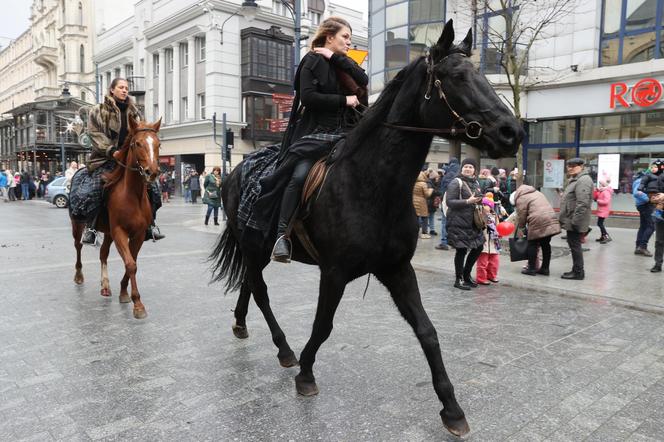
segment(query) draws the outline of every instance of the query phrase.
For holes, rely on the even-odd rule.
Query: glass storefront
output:
[[[603,154],[619,154],[618,181],[613,183],[615,193],[612,204],[612,211],[618,214],[637,214],[631,193],[633,178],[636,173],[646,169],[655,159],[664,158],[664,111],[650,111],[648,112],[616,114],[543,121],[529,124],[525,158],[527,178],[529,182],[544,193],[555,207],[559,207],[558,188],[545,187],[544,179],[545,173],[544,169],[547,160],[564,160],[578,156],[586,160],[586,167],[597,183],[599,156]]]

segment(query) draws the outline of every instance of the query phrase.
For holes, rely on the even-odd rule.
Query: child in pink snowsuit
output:
[[[489,286],[490,282],[497,283],[498,281],[499,258],[500,248],[499,235],[496,229],[497,217],[493,210],[495,206],[494,200],[485,197],[482,201],[484,213],[487,221],[487,226],[484,231],[485,240],[482,251],[477,262],[476,271],[476,283]]]

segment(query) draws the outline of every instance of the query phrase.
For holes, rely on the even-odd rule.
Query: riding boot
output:
[[[156,224],[156,214],[159,207],[161,207],[161,199],[158,194],[158,190],[155,190],[154,186],[150,185],[147,190],[153,216],[153,220],[151,225],[147,228],[144,241],[152,240],[154,242],[159,240],[165,238],[165,235],[161,233],[159,228]]]
[[[289,263],[291,256],[291,245],[290,240],[286,235],[290,220],[297,208],[299,197],[299,189],[289,185],[286,189],[284,193],[280,210],[277,234],[277,240],[274,246],[271,259],[278,262]]]
[[[214,225],[218,226],[219,224],[218,219],[219,218],[215,216],[214,219]]]
[[[210,215],[208,213],[205,217],[205,222],[203,223],[207,226],[209,222]]]
[[[147,227],[144,241],[152,240],[154,242],[159,240],[165,238],[165,234],[161,234],[159,227],[154,223]]]

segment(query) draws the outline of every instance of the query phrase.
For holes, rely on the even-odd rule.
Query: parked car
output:
[[[59,208],[64,208],[68,206],[68,190],[66,187],[66,177],[58,177],[46,186],[45,199],[49,202],[55,205]]]

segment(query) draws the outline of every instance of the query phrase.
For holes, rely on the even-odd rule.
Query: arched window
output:
[[[78,25],[83,26],[83,9],[82,2],[79,2],[78,5]]]
[[[81,73],[85,73],[85,52],[84,45],[82,44],[80,45],[79,62],[79,69]]]

